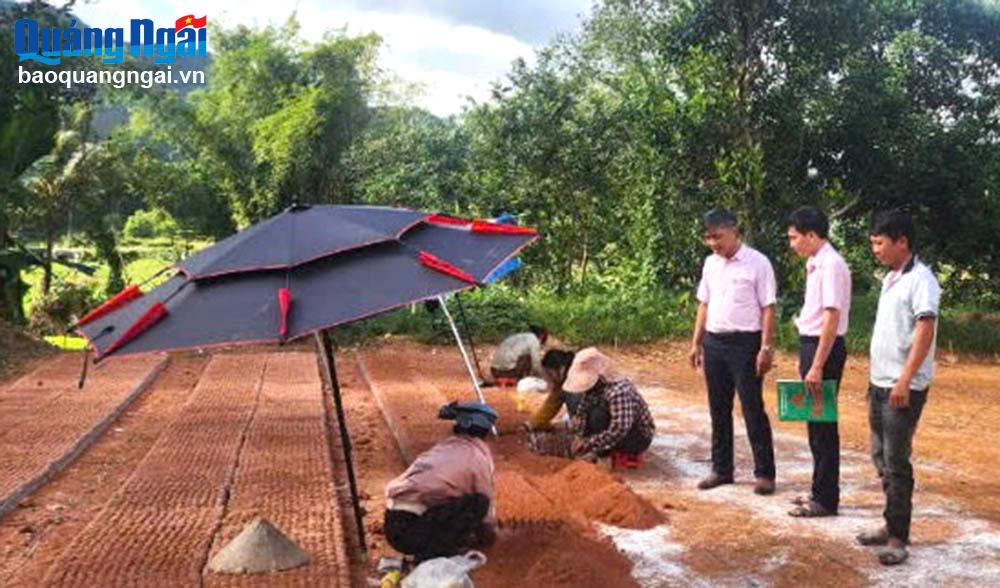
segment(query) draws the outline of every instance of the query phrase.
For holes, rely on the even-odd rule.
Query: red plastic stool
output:
[[[612,468],[617,469],[636,469],[642,466],[644,461],[644,453],[629,453],[617,451],[612,451],[611,454]]]

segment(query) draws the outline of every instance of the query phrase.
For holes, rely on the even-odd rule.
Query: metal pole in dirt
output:
[[[472,367],[471,363],[463,342],[456,325],[445,303],[443,296],[438,296],[438,300],[451,328],[470,376],[476,394],[479,401],[485,403],[485,399],[481,389],[475,372]],[[497,429],[494,425],[491,429],[494,436],[498,437]]]
[[[477,356],[475,344],[472,335],[471,329],[469,325],[461,298],[461,293],[456,293],[455,298],[458,306],[459,314],[461,320],[467,337],[472,354],[473,361],[478,377],[481,382],[485,380],[482,374],[480,364]]]
[[[362,553],[367,553],[367,547],[363,519],[363,515],[360,503],[352,457],[352,447],[350,438],[347,428],[340,387],[336,373],[333,343],[327,332],[323,330],[315,333],[317,349],[323,361],[324,367],[331,386],[331,393],[334,401],[345,464],[347,471],[351,497],[360,546]]]

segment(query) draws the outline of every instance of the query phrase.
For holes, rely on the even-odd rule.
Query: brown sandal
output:
[[[835,512],[830,511],[814,500],[809,500],[807,504],[800,505],[788,512],[790,516],[798,518],[815,518],[836,516]]]

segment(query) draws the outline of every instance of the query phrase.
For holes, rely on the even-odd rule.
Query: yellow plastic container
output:
[[[402,572],[398,570],[387,572],[381,579],[380,588],[398,588],[400,585],[403,577]]]

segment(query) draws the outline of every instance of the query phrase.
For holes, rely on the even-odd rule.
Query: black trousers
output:
[[[928,390],[910,390],[910,406],[902,408],[892,407],[889,403],[890,389],[878,387],[870,384],[868,393],[872,459],[881,479],[886,501],[884,516],[889,536],[905,541],[909,540],[912,512],[912,499],[914,484],[913,468],[910,460],[912,452],[912,440],[928,396]]]
[[[707,385],[712,427],[712,456],[713,470],[718,476],[731,477],[734,470],[733,451],[733,406],[735,393],[739,393],[744,419],[755,462],[754,476],[774,480],[776,476],[772,429],[765,408],[762,393],[762,379],[756,375],[756,361],[761,345],[761,332],[755,332],[722,334],[707,333],[703,345],[703,362]]]
[[[491,366],[490,371],[494,379],[505,378],[510,378],[519,380],[532,374],[532,359],[530,355],[522,355],[518,359],[514,368],[504,370]]]
[[[811,497],[829,511],[836,513],[839,507],[839,468],[840,456],[838,422],[809,422],[807,426],[810,447],[813,458],[813,473]],[[825,364],[822,375],[823,379],[837,380],[838,386],[842,378],[847,356],[844,337],[836,337]],[[814,356],[819,343],[819,337],[809,336],[800,336],[800,377],[804,378],[812,366]]]
[[[475,545],[481,540],[486,532],[483,521],[489,511],[490,501],[484,494],[467,494],[450,501],[430,508],[420,516],[410,512],[395,510],[386,510],[384,524],[385,535],[388,542],[395,550],[407,555],[413,555],[418,562],[437,557],[443,557],[455,555],[463,548]]]

